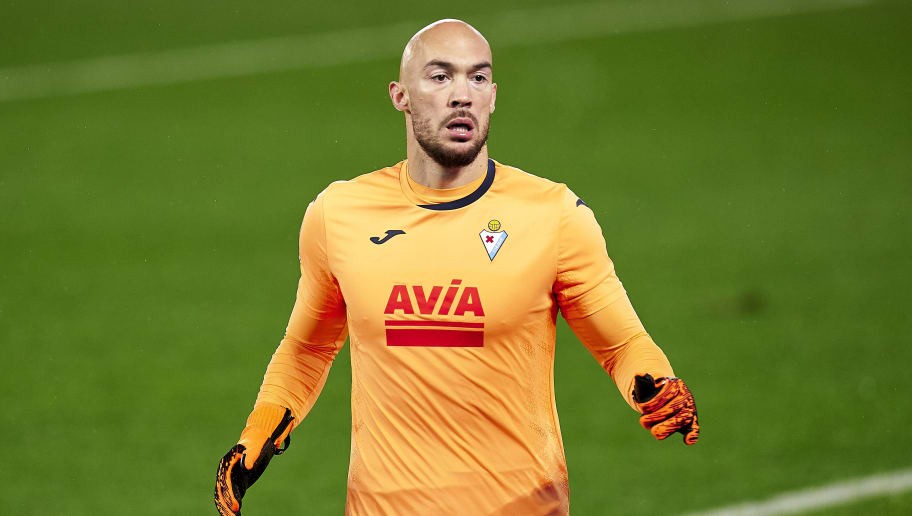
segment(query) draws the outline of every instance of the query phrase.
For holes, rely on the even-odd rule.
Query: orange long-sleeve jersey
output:
[[[350,335],[352,371],[352,438],[346,514],[355,515],[399,515],[566,514],[569,510],[568,480],[554,396],[553,365],[558,310],[613,379],[630,406],[634,374],[649,372],[657,377],[673,375],[667,359],[646,333],[613,269],[600,228],[591,210],[566,187],[490,160],[486,175],[457,190],[433,190],[412,182],[406,161],[353,179],[332,184],[307,207],[300,236],[301,278],[287,332],[270,362],[256,403],[289,406],[298,422],[307,415],[324,384],[334,357]]]

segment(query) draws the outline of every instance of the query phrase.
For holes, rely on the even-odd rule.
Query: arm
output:
[[[347,335],[344,303],[338,285],[329,268],[323,219],[323,199],[320,195],[308,208],[302,224],[299,243],[301,271],[294,307],[284,336],[268,366],[254,407],[238,442],[220,461],[215,488],[215,504],[221,515],[240,515],[241,500],[248,487],[258,479],[274,455],[281,454],[290,442],[290,433],[312,408],[324,385],[332,362],[344,343]]]
[[[636,410],[637,406],[633,397],[634,381],[636,375],[651,374],[654,378],[675,376],[671,365],[662,351],[644,330],[625,293],[614,302],[589,316],[567,320],[569,326],[607,373],[611,376],[627,403]]]
[[[688,444],[695,442],[698,428],[692,397],[683,382],[676,378],[669,362],[664,354],[647,333],[634,310],[609,258],[602,232],[591,210],[584,204],[577,203],[577,197],[567,190],[563,203],[560,227],[557,275],[554,290],[561,312],[574,332],[614,381],[627,403],[643,415],[640,422],[657,437],[662,439],[692,423],[694,430]],[[655,388],[645,398],[642,387],[634,396],[637,378],[656,378]],[[690,398],[688,403],[670,403],[677,398]],[[693,409],[689,417],[686,412],[687,406]]]
[[[642,414],[639,423],[660,441],[677,432],[684,434],[684,442],[689,445],[695,444],[699,436],[699,426],[695,404],[691,393],[683,380],[676,378],[665,355],[644,330],[630,304],[627,296],[623,295],[613,304],[587,317],[567,320],[570,327],[614,380],[628,404]]]
[[[298,285],[295,304],[284,337],[268,365],[255,406],[274,405],[290,408],[295,419],[293,428],[308,414],[324,386],[332,362],[346,340],[347,334],[345,307],[339,287],[329,267],[323,218],[323,198],[321,194],[308,208],[303,220],[299,243],[299,255],[301,263],[301,275]]]

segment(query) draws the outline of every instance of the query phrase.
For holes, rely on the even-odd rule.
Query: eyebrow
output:
[[[452,63],[435,59],[430,61],[426,63],[425,68],[433,67],[438,66],[445,69],[450,70],[454,69],[455,67]],[[474,64],[471,69],[473,70],[477,70],[485,68],[492,68],[491,63],[487,61],[485,61]]]

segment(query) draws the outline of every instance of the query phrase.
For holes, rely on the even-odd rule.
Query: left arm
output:
[[[608,256],[602,231],[591,210],[567,189],[561,212],[557,276],[553,290],[562,314],[574,332],[614,381],[627,403],[643,415],[640,423],[661,440],[678,431],[685,433],[685,442],[692,444],[696,441],[699,429],[692,395],[680,379],[675,378],[671,365],[662,351],[649,336],[635,312]],[[652,389],[643,389],[645,378],[655,379]]]
[[[585,317],[566,319],[571,329],[602,367],[613,379],[625,400],[634,409],[639,410],[633,396],[635,376],[640,375],[651,374],[654,378],[675,376],[667,357],[646,332],[635,313],[626,294],[622,294],[616,301],[592,314]]]

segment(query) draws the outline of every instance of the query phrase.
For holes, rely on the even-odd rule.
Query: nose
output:
[[[452,88],[448,104],[449,107],[454,108],[467,107],[471,106],[471,100],[469,92],[469,86],[467,78],[460,78],[453,81],[453,88]]]

